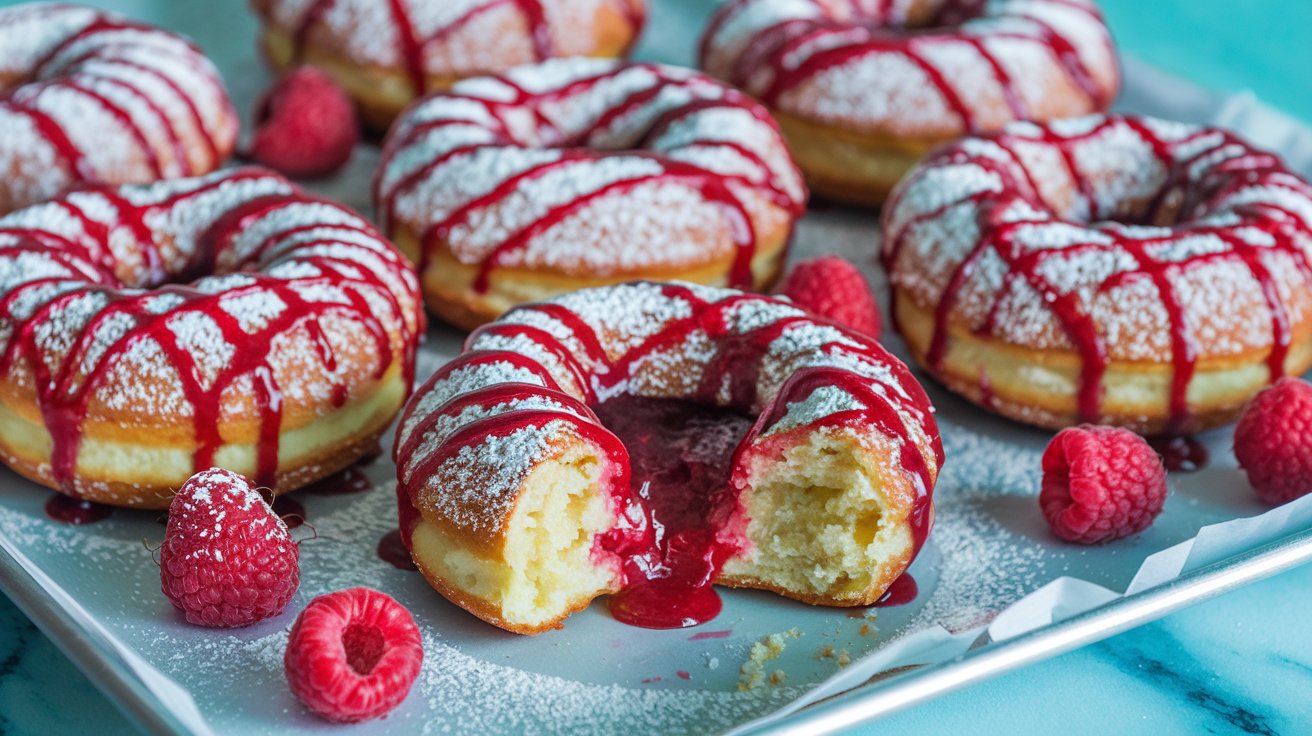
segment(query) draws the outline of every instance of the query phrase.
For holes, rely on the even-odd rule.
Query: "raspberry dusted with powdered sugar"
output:
[[[1283,504],[1312,492],[1312,384],[1296,378],[1284,378],[1255,396],[1245,409],[1235,429],[1234,452],[1256,493],[1264,501],[1271,504]]]
[[[196,474],[183,485],[171,503],[164,543],[160,551],[161,590],[192,624],[213,627],[238,627],[250,625],[281,613],[299,586],[299,549],[282,521],[245,477],[225,470],[214,468]]]
[[[284,659],[285,672],[293,693],[309,708],[324,718],[339,722],[360,722],[385,715],[405,699],[419,673],[423,658],[423,647],[420,634],[409,611],[394,599],[375,590],[361,587],[344,590],[318,597],[303,610],[292,629]]]
[[[1143,438],[1125,429],[1110,427],[1086,425],[1063,430],[1052,439],[1042,458],[1043,477],[1039,501],[1043,514],[1055,535],[1068,541],[1094,545],[1147,530],[1162,509],[1167,495],[1166,472],[1158,455]]]
[[[865,278],[854,264],[838,256],[824,256],[795,264],[779,290],[801,308],[855,330],[878,340],[881,330],[881,318],[875,299]]]

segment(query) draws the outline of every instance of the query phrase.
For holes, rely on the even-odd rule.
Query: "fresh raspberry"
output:
[[[1245,408],[1236,427],[1234,437],[1234,451],[1239,464],[1246,472],[1250,483],[1259,497],[1268,504],[1283,504],[1312,492],[1312,384],[1298,378],[1284,378],[1256,395]]]
[[[424,658],[420,634],[409,611],[391,597],[372,589],[360,587],[343,590],[318,597],[303,610],[292,628],[284,659],[286,675],[293,693],[311,710],[331,721],[354,723],[378,717],[389,712],[405,699],[419,673]]]
[[[174,606],[183,612],[188,623],[211,627],[244,627],[281,613],[299,586],[299,551],[286,526],[245,477],[216,468],[196,474],[185,483],[171,502],[164,543],[160,551],[161,588]]]
[[[256,128],[246,156],[294,178],[315,178],[332,174],[348,162],[361,134],[353,102],[330,75],[314,67],[303,66],[284,73],[265,93],[257,104],[255,112]]]
[[[1043,476],[1039,500],[1042,512],[1053,532],[1064,540],[1087,544],[1106,542],[1140,532],[1149,527],[1162,509],[1167,495],[1166,472],[1158,455],[1141,436],[1121,428],[1086,425],[1063,430],[1052,439],[1042,458]]]
[[[873,295],[865,278],[854,264],[838,256],[825,256],[796,263],[779,290],[801,308],[877,339],[881,330],[880,314]]]

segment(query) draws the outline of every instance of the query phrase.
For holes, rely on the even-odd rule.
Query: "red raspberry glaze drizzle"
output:
[[[597,62],[564,82],[552,84],[546,89],[531,89],[528,80],[540,86],[533,70],[518,70],[524,84],[509,75],[494,78],[499,94],[489,95],[487,83],[476,89],[465,84],[413,106],[389,137],[373,191],[384,231],[395,232],[400,202],[450,175],[445,167],[483,151],[501,150],[504,155],[528,149],[560,149],[560,154],[546,161],[523,167],[487,184],[482,192],[448,204],[422,228],[420,273],[426,272],[431,255],[459,229],[550,174],[571,168],[576,171],[622,159],[625,165],[649,170],[592,186],[553,206],[528,224],[509,231],[481,258],[473,290],[485,294],[492,272],[521,255],[534,241],[600,199],[658,182],[685,188],[723,212],[736,252],[729,276],[730,286],[747,289],[753,285],[752,263],[758,238],[745,197],[758,197],[796,219],[804,212],[805,195],[795,168],[766,158],[786,151],[776,124],[766,110],[747,96],[699,74],[653,64],[618,66]],[[736,111],[770,132],[764,142],[726,140],[723,131],[697,132],[685,141],[662,148],[656,145],[672,127],[717,111]],[[561,130],[544,111],[572,102],[582,107],[599,103],[588,96],[613,94],[606,87],[641,76],[648,77],[577,129]],[[630,119],[651,120],[636,132],[637,143],[623,152],[592,150],[592,142]],[[741,162],[739,170],[727,171],[694,156],[717,151],[729,153]],[[506,121],[517,119],[526,112],[538,123],[530,135]],[[475,105],[485,113],[484,120],[472,120],[466,106]],[[427,157],[416,166],[412,158],[421,145]],[[481,134],[476,142],[466,142],[473,127]],[[432,140],[449,134],[452,143]],[[395,176],[392,167],[408,166]],[[681,93],[688,99],[671,103]]]
[[[117,32],[159,33],[157,29],[143,24],[101,17],[85,28],[63,40],[42,57],[32,73],[33,79],[51,79],[93,99],[111,113],[136,140],[150,160],[156,178],[163,178],[168,174],[162,166],[145,130],[130,112],[93,88],[90,83],[110,85],[132,95],[160,121],[170,119],[158,100],[127,81],[104,75],[89,77],[79,73],[79,68],[106,58],[115,65],[131,69],[167,87],[183,104],[193,127],[206,147],[207,159],[217,165],[224,157],[218,143],[204,121],[195,101],[175,80],[156,69],[131,59],[113,37]],[[187,142],[173,125],[166,124],[159,127],[168,139],[175,160],[182,168],[179,175],[186,176],[204,173],[195,168],[186,149]],[[76,170],[81,154],[64,135],[50,139],[62,158]],[[202,57],[200,49],[189,43],[185,45],[196,55],[191,58],[179,57],[178,61],[202,71],[196,61]],[[69,58],[62,58],[69,49],[78,45],[88,45],[87,49]],[[34,107],[24,106],[29,115],[41,115]],[[103,42],[97,42],[95,36],[107,36]],[[84,177],[84,181],[95,182],[95,177]]]
[[[1005,265],[1005,287],[996,291],[985,315],[972,330],[982,336],[1000,331],[999,313],[1014,281],[1024,283],[1039,295],[1082,360],[1077,396],[1079,421],[1096,423],[1102,418],[1103,380],[1110,359],[1106,332],[1084,306],[1079,291],[1057,286],[1050,277],[1055,260],[1080,252],[1120,251],[1128,255],[1136,266],[1119,270],[1090,286],[1097,295],[1147,279],[1168,319],[1172,374],[1167,434],[1189,432],[1191,419],[1187,395],[1202,348],[1183,305],[1185,296],[1171,278],[1203,264],[1237,263],[1258,285],[1269,314],[1272,342],[1266,361],[1272,382],[1285,374],[1292,338],[1287,302],[1264,259],[1272,252],[1289,256],[1304,283],[1312,283],[1312,268],[1305,249],[1312,236],[1306,217],[1271,194],[1236,204],[1228,202],[1247,192],[1276,191],[1293,200],[1312,200],[1312,188],[1288,170],[1276,156],[1255,150],[1229,132],[1200,127],[1172,140],[1162,136],[1146,119],[1118,116],[1091,119],[1078,133],[1026,125],[941,150],[907,179],[886,206],[883,260],[897,284],[904,264],[903,252],[917,231],[964,205],[975,209],[979,234],[974,247],[957,257],[935,308],[934,329],[925,360],[935,371],[943,368],[959,297],[976,276],[985,256],[998,256]],[[1119,214],[1100,204],[1089,175],[1090,147],[1121,129],[1141,140],[1154,166],[1166,174],[1145,205],[1131,216],[1133,222],[1160,226],[1148,236],[1115,221]],[[984,187],[929,208],[907,200],[919,180],[943,166],[972,166],[1003,181],[1001,192]],[[1077,206],[1086,213],[1059,216],[1045,200],[1024,154],[1038,146],[1053,150],[1075,188]],[[1032,228],[1066,224],[1087,229],[1089,242],[1058,248],[1035,247]],[[1154,255],[1188,237],[1214,237],[1224,246],[1170,259]],[[1253,243],[1251,233],[1259,233],[1270,240],[1270,248]],[[1234,216],[1230,222],[1214,218],[1221,210]],[[1031,216],[1013,216],[1023,206]]]
[[[44,505],[44,511],[47,517],[56,522],[77,526],[98,522],[112,515],[113,507],[81,499],[77,499],[63,494],[53,493]]]
[[[1087,109],[1071,111],[1071,115],[1107,109],[1116,90],[1096,80],[1071,33],[1096,34],[1111,51],[1101,14],[1093,4],[1070,0],[1036,0],[1031,3],[997,3],[994,9],[980,0],[947,0],[938,4],[931,16],[908,28],[892,0],[879,0],[872,9],[858,10],[856,2],[839,12],[819,0],[794,6],[790,15],[766,0],[733,0],[717,13],[701,39],[699,57],[705,69],[716,55],[720,43],[741,43],[741,48],[727,66],[719,62],[713,72],[777,108],[783,97],[826,72],[876,54],[894,54],[921,71],[967,133],[985,128],[963,82],[949,76],[929,51],[954,44],[968,44],[980,57],[979,69],[985,70],[1001,93],[1013,120],[1033,118],[1021,85],[1028,83],[1010,73],[996,45],[1011,42],[1037,43],[1049,49],[1070,81],[1087,97]],[[1057,26],[1045,19],[1044,6],[1074,10],[1086,16],[1079,24]],[[722,38],[734,22],[751,29],[748,39]],[[759,14],[772,21],[746,25]],[[769,82],[762,82],[761,69],[770,69]]]
[[[0,258],[36,257],[62,269],[58,275],[21,281],[0,295],[0,323],[13,327],[0,355],[0,375],[25,365],[33,373],[37,401],[52,439],[51,473],[65,494],[76,495],[76,468],[84,422],[93,401],[103,401],[114,366],[143,341],[153,341],[175,375],[190,412],[195,444],[193,463],[196,472],[210,467],[225,439],[221,433],[225,393],[247,378],[258,416],[256,484],[271,485],[277,470],[284,390],[276,378],[275,343],[302,327],[312,337],[313,353],[328,374],[336,374],[336,355],[319,322],[328,316],[356,321],[373,337],[373,379],[378,380],[400,359],[406,386],[411,383],[417,332],[423,325],[416,306],[417,288],[404,260],[367,222],[335,205],[303,195],[284,179],[250,168],[198,180],[179,180],[174,187],[136,188],[127,196],[113,189],[87,189],[42,207],[72,220],[74,225],[46,228],[16,224],[43,220],[22,210],[0,222]],[[157,222],[203,198],[221,197],[230,192],[213,222],[195,234],[195,253],[175,255],[165,264],[158,240],[178,234],[157,235],[146,223]],[[197,353],[185,341],[181,323],[199,315],[213,324],[233,354],[215,374],[206,379]],[[70,337],[58,362],[51,366],[52,328],[59,332],[59,314],[77,300],[100,296],[105,304]],[[255,327],[243,323],[228,301],[245,296],[275,301],[284,307]],[[111,252],[108,241],[126,231],[136,240],[130,247],[146,263],[140,276],[120,277],[122,245]],[[202,288],[185,280],[219,273],[243,275],[244,282],[229,289]],[[266,226],[277,223],[253,249],[237,253],[235,239],[256,223]],[[308,220],[293,209],[316,205],[345,215],[344,221]],[[17,306],[55,285],[66,287],[25,315],[14,312]],[[303,293],[316,288],[337,288],[345,301],[309,300]],[[338,376],[330,391],[334,405],[344,405],[351,389]],[[124,320],[132,325],[106,344],[100,338],[102,328]],[[117,210],[111,223],[97,219],[94,199],[111,204]],[[293,264],[310,274],[289,278],[280,274]],[[173,305],[161,312],[160,298],[172,299]],[[257,193],[238,193],[244,184]]]
[[[422,95],[428,91],[427,61],[426,50],[433,44],[444,41],[484,13],[512,4],[520,13],[528,28],[536,59],[540,61],[557,56],[556,45],[552,37],[552,28],[544,7],[544,0],[493,0],[473,4],[463,14],[448,22],[428,37],[422,38],[415,26],[406,0],[386,0],[399,45],[398,50],[415,94]],[[314,0],[293,34],[295,48],[294,59],[303,58],[310,34],[338,0]],[[623,4],[623,13],[634,29],[634,39],[639,35],[647,15],[640,4],[626,0]],[[427,0],[431,2],[448,2],[451,0]]]
[[[746,454],[775,452],[804,433],[822,427],[847,426],[901,440],[897,463],[914,488],[915,498],[908,516],[916,552],[922,547],[932,524],[932,487],[943,453],[927,398],[906,368],[874,343],[766,297],[673,284],[633,284],[613,289],[648,289],[653,298],[686,305],[689,313],[664,321],[661,328],[618,355],[608,352],[591,318],[569,307],[570,298],[521,308],[470,335],[465,352],[421,387],[403,415],[396,453],[401,531],[406,540],[419,522],[418,493],[439,468],[466,449],[517,430],[562,422],[609,458],[608,485],[620,523],[597,540],[597,561],[619,560],[624,589],[610,599],[611,611],[625,623],[656,628],[690,626],[710,620],[721,608],[712,584],[724,563],[749,545],[743,531],[732,528],[747,478]],[[696,335],[705,335],[716,348],[701,369],[702,383],[690,394],[643,398],[630,395],[630,387],[654,356],[676,352]],[[837,389],[851,398],[841,409],[799,418],[795,409],[820,389]],[[446,398],[446,383],[484,370],[489,379],[434,406],[422,407],[430,393]],[[803,359],[770,397],[756,394],[766,375],[782,361]],[[688,462],[685,454],[709,435],[718,435],[721,452]],[[782,336],[814,332],[814,346],[775,348]],[[744,327],[737,320],[759,308],[769,315]],[[930,449],[934,468],[908,433],[913,431]],[[754,423],[734,412],[765,406]],[[532,346],[518,349],[488,347],[527,340]],[[438,429],[459,415],[463,423]],[[599,396],[611,397],[591,411]]]
[[[32,3],[0,10],[0,31],[10,78],[0,98],[0,107],[27,119],[33,128],[12,124],[7,156],[25,158],[49,150],[57,161],[35,160],[30,166],[16,162],[7,208],[49,199],[75,185],[148,181],[202,174],[215,169],[232,150],[238,119],[216,70],[195,45],[172,33],[80,6],[50,3]],[[96,126],[95,139],[88,138],[86,125]]]

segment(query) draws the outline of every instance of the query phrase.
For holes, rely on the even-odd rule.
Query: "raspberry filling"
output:
[[[646,521],[644,534],[621,540],[625,589],[609,598],[609,610],[617,620],[635,626],[658,629],[694,626],[713,619],[721,609],[721,600],[712,585],[725,561],[742,548],[745,540],[725,538],[720,529],[735,499],[727,491],[736,448],[754,423],[752,418],[742,413],[681,400],[658,399],[620,395],[594,408],[603,425],[623,442],[629,454],[632,488],[642,507]]]

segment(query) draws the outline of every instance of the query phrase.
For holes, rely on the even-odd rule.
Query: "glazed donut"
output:
[[[1260,388],[1286,374],[1301,374],[1312,365],[1312,188],[1271,154],[1254,149],[1226,131],[1138,117],[1096,116],[1039,126],[1022,122],[994,135],[965,139],[937,152],[899,186],[884,209],[883,256],[892,287],[894,322],[918,362],[954,391],[1005,416],[1051,429],[1083,421],[1116,424],[1144,433],[1178,434],[1226,423]]]
[[[112,505],[165,509],[174,490],[195,472],[217,465],[246,475],[278,494],[344,468],[372,449],[406,398],[423,315],[416,280],[407,261],[360,216],[338,205],[310,197],[276,174],[248,169],[145,185],[81,190],[0,218],[0,458],[17,473],[78,498]]]
[[[858,204],[881,204],[895,183],[932,148],[963,135],[993,132],[1016,120],[1044,121],[1107,111],[1119,88],[1119,71],[1110,34],[1092,0],[733,0],[716,15],[701,41],[701,67],[763,100],[778,119],[813,190],[827,197]]]
[[[646,0],[251,0],[263,23],[262,47],[271,64],[280,70],[304,61],[328,70],[358,103],[366,124],[384,131],[410,102],[429,91],[446,90],[463,78],[499,73],[523,64],[569,56],[614,57],[627,55],[642,29],[646,16]]]
[[[219,167],[234,149],[239,123],[216,68],[195,47],[177,35],[89,8],[61,4],[33,3],[0,9],[0,173],[0,214],[50,198],[78,185],[139,183],[208,173]]]
[[[380,220],[397,245],[418,263],[428,305],[442,319],[467,328],[488,321],[513,306],[582,288],[634,279],[683,280],[748,289],[768,286],[782,268],[794,221],[803,212],[807,193],[778,130],[764,109],[739,92],[693,71],[654,64],[624,65],[593,59],[572,59],[519,68],[502,77],[469,80],[412,107],[388,136],[374,193]]]
[[[712,618],[720,604],[709,584],[767,589],[812,604],[848,606],[872,604],[910,564],[933,524],[932,492],[943,457],[932,408],[907,368],[871,340],[769,297],[691,284],[634,282],[576,292],[542,304],[520,307],[470,336],[464,352],[418,389],[403,413],[395,446],[402,534],[419,569],[438,592],[482,619],[513,632],[534,633],[554,627],[599,595],[611,593],[610,609],[622,621],[657,628],[685,626]]]

